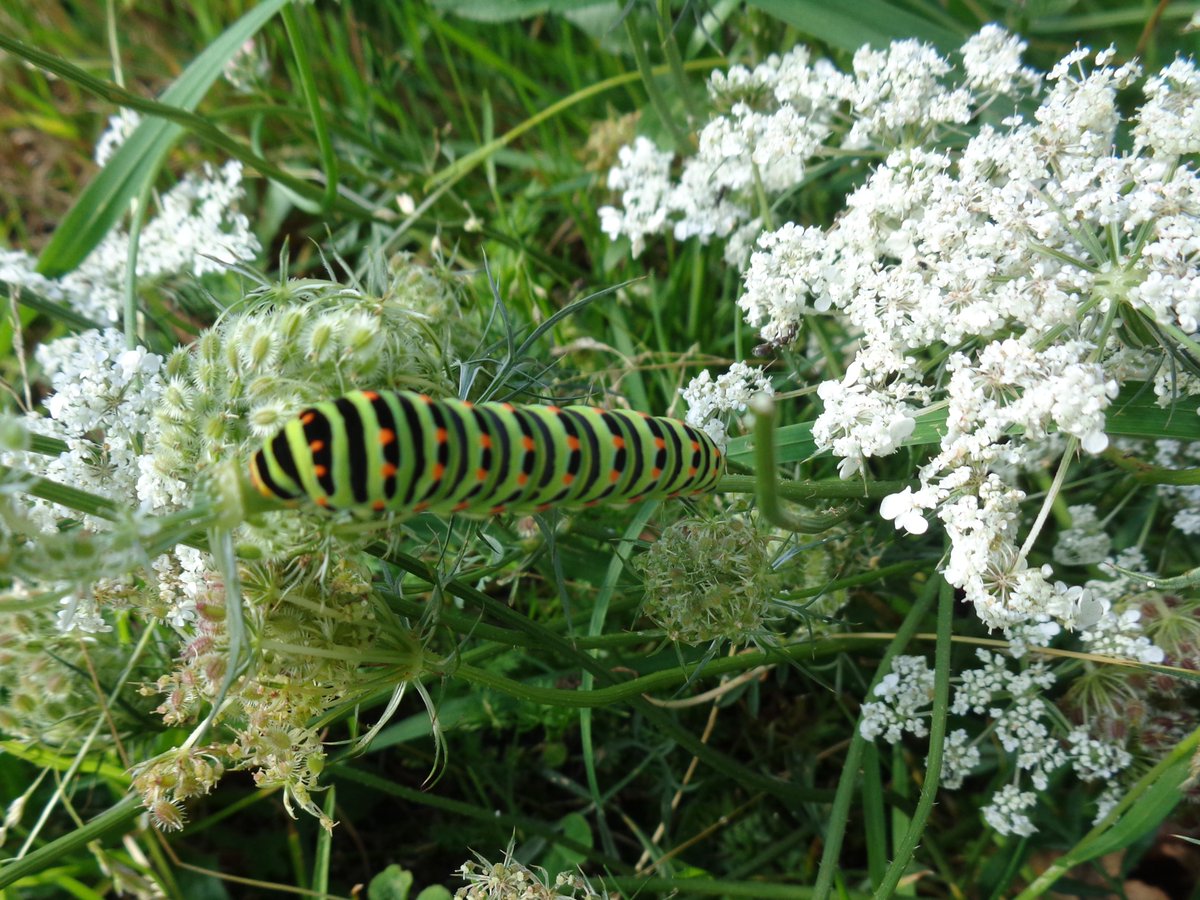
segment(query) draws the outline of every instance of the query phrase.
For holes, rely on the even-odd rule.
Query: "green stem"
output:
[[[822,900],[830,896],[838,869],[839,858],[862,760],[867,742],[856,726],[840,777],[835,797],[824,831],[825,839],[822,857],[812,897]],[[885,651],[865,696],[871,697],[874,689],[891,670],[892,660],[904,650],[912,639],[932,604],[935,593],[935,582],[930,581],[924,588]]]
[[[940,584],[937,623],[937,643],[935,649],[935,682],[930,726],[929,749],[925,764],[925,775],[917,805],[912,815],[908,828],[897,846],[893,860],[883,880],[876,889],[875,898],[892,897],[899,882],[907,868],[920,840],[935,800],[941,774],[949,699],[952,624],[954,607],[954,590],[948,582],[939,577]]]
[[[654,69],[651,63],[643,41],[637,33],[633,20],[633,15],[624,18],[625,30],[631,46],[637,68],[652,106],[671,135],[676,153],[684,153],[691,146],[687,136],[682,130],[672,115],[666,100],[654,78]]]
[[[645,719],[676,742],[685,751],[695,756],[722,775],[752,790],[763,790],[787,804],[796,805],[812,802],[828,802],[828,792],[811,788],[780,778],[747,770],[745,766],[708,745],[664,710],[658,709],[639,696],[630,698],[630,705]],[[504,603],[458,581],[441,579],[435,571],[418,559],[399,552],[388,553],[386,549],[376,548],[376,555],[433,585],[438,585],[448,594],[471,604],[520,631],[534,636],[546,646],[552,647],[606,684],[614,683],[615,675],[588,654],[580,652],[564,638],[529,619],[519,611],[510,608]],[[705,671],[726,671],[719,667],[719,661],[711,661]]]
[[[1105,459],[1130,474],[1133,479],[1141,484],[1200,485],[1200,467],[1173,469],[1156,466],[1139,460],[1116,448],[1110,447],[1103,454]]]
[[[103,325],[82,315],[67,305],[51,301],[23,287],[0,280],[0,289],[7,295],[16,290],[18,303],[60,322],[73,331],[82,331],[92,329],[103,329]]]
[[[289,4],[282,8],[281,13],[287,37],[292,49],[305,100],[314,129],[314,133],[322,160],[325,187],[322,199],[322,210],[331,210],[338,195],[338,162],[330,138],[328,124],[321,108],[318,91],[295,13],[295,5]]]
[[[0,889],[7,888],[22,879],[36,874],[53,865],[71,857],[75,851],[115,830],[126,831],[141,811],[139,798],[132,794],[124,797],[105,812],[87,822],[84,826],[73,830],[18,859],[7,859],[0,871]]]
[[[748,671],[757,667],[778,664],[782,658],[798,660],[813,660],[844,652],[873,643],[870,639],[860,641],[853,635],[822,635],[815,641],[806,641],[767,650],[714,659],[703,663],[684,665],[647,674],[616,684],[590,690],[549,688],[513,680],[484,669],[462,663],[449,674],[472,684],[493,689],[524,701],[551,706],[582,708],[604,707],[638,698],[645,694],[673,689],[692,680]]]
[[[146,181],[132,205],[126,261],[126,269],[123,280],[123,323],[126,349],[133,350],[138,346],[137,326],[138,322],[137,281],[137,258],[140,245],[140,237],[146,217],[146,213],[153,187],[153,179]]]
[[[916,487],[916,483],[908,481],[863,481],[832,479],[817,481],[795,481],[773,480],[772,488],[780,499],[799,502],[824,499],[879,499],[901,491],[907,486]],[[727,475],[722,477],[716,488],[719,493],[757,493],[761,482],[758,476]]]
[[[692,102],[689,87],[675,35],[674,24],[671,20],[670,0],[659,0],[658,9],[658,30],[668,65],[689,120],[689,127],[699,120],[699,113]]]
[[[760,393],[751,400],[750,407],[755,416],[756,472],[756,498],[761,515],[773,524],[788,531],[810,534],[826,530],[847,517],[853,511],[851,506],[823,515],[805,516],[792,513],[784,509],[779,501],[781,494],[776,465],[774,439],[774,402],[768,395]]]

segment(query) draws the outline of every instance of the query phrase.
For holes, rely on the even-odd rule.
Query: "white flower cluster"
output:
[[[24,421],[31,431],[59,438],[67,444],[68,451],[52,459],[23,454],[20,459],[9,457],[7,463],[33,469],[49,479],[125,503],[136,497],[143,436],[150,427],[162,391],[161,358],[141,348],[127,351],[123,334],[115,329],[85,332],[40,345],[35,356],[54,391],[46,401],[47,417],[30,414]],[[36,516],[44,529],[53,530],[62,509],[31,499]]]
[[[893,660],[892,671],[881,679],[872,694],[880,699],[864,703],[861,710],[860,731],[865,739],[872,740],[881,735],[890,743],[896,743],[906,731],[920,737],[928,735],[927,710],[933,694],[935,673],[929,669],[924,657],[900,655]]]
[[[196,276],[227,271],[234,264],[253,259],[261,249],[246,216],[236,210],[244,194],[241,162],[231,161],[218,169],[206,163],[201,174],[188,174],[159,198],[158,212],[145,223],[138,244],[137,275],[140,280],[153,282],[184,274]],[[118,322],[123,304],[124,277],[127,268],[130,236],[124,228],[113,228],[76,269],[60,278],[46,278],[35,271],[36,260],[24,251],[0,249],[0,281],[24,287],[52,301],[64,303],[96,322],[105,325]],[[135,113],[124,111],[110,119],[110,126],[95,147],[96,161],[105,163],[141,120]]]
[[[67,444],[67,451],[51,459],[22,450],[0,454],[1,463],[113,500],[123,508],[139,505],[155,512],[179,507],[187,498],[188,489],[183,483],[154,475],[149,469],[153,456],[146,451],[146,435],[154,431],[154,416],[164,389],[161,358],[141,347],[127,351],[123,334],[113,329],[83,333],[40,345],[36,358],[54,391],[46,401],[47,417],[29,413],[22,422],[33,432],[57,438]],[[206,566],[207,555],[183,546],[153,562],[168,619],[179,626],[188,619],[199,591],[194,589]],[[108,630],[96,594],[125,595],[128,585],[105,579],[84,590],[70,590],[57,617],[60,629],[93,633]],[[29,496],[23,499],[23,520],[47,533],[57,533],[61,519],[81,519],[88,529],[106,531],[109,523]]]
[[[807,48],[798,47],[781,56],[773,55],[753,69],[738,65],[710,77],[710,99],[723,112],[700,129],[697,152],[685,161],[677,183],[670,178],[672,153],[661,151],[644,137],[622,150],[608,180],[610,189],[621,191],[622,208],[606,207],[600,210],[602,228],[614,239],[623,235],[632,240],[634,256],[641,252],[646,236],[671,230],[677,238],[731,238],[727,252],[730,261],[744,266],[750,245],[763,227],[759,198],[791,192],[807,178],[812,162],[834,149],[849,150],[888,148],[909,142],[912,136],[938,126],[951,127],[970,121],[979,100],[1037,82],[1038,75],[1020,66],[1021,42],[991,25],[964,46],[965,86],[945,83],[951,68],[934,50],[915,41],[901,41],[882,51],[864,47],[856,53],[850,74],[841,72],[825,59],[813,60]]]
[[[1109,781],[1132,764],[1132,755],[1116,744],[1094,738],[1081,727],[1063,733],[1062,718],[1041,695],[1055,684],[1055,676],[1043,662],[1033,662],[1014,672],[1004,656],[982,649],[976,651],[981,666],[960,673],[948,711],[955,716],[985,716],[992,721],[973,739],[965,728],[954,729],[946,736],[942,767],[942,787],[956,790],[981,760],[979,745],[992,734],[1012,759],[1015,780],[998,791],[984,811],[985,820],[1001,834],[1030,835],[1036,830],[1028,814],[1036,804],[1037,792],[1048,789],[1051,774],[1069,764],[1083,782]],[[906,731],[920,738],[929,732],[926,723],[935,674],[929,670],[924,657],[900,656],[893,661],[893,669],[875,689],[874,695],[881,699],[862,704],[860,732],[866,739],[882,738],[896,744]],[[1027,779],[1034,791],[1021,791],[1020,781]]]
[[[1125,119],[1116,97],[1142,76],[1137,64],[1111,65],[1115,52],[1076,48],[1045,74],[1022,66],[1023,41],[994,25],[969,39],[954,60],[911,40],[859,51],[848,74],[800,50],[712,78],[709,94],[726,111],[701,129],[698,153],[684,162],[678,183],[670,180],[671,159],[643,139],[612,172],[615,184],[637,192],[639,172],[653,170],[653,182],[641,186],[636,207],[606,211],[606,231],[642,243],[647,234],[672,228],[676,237],[727,237],[734,257],[751,244],[739,306],[770,344],[793,342],[809,314],[837,315],[860,342],[844,377],[819,386],[823,410],[812,428],[817,446],[837,456],[845,479],[864,472],[867,460],[895,453],[913,432],[915,414],[934,406],[946,409],[946,428],[938,453],[919,470],[920,486],[885,499],[881,513],[909,533],[924,533],[932,517],[940,519],[953,544],[944,572],[990,627],[1011,627],[1047,615],[1072,628],[1081,598],[1053,580],[1053,570],[1025,562],[1034,541],[1014,478],[1056,439],[1092,455],[1107,449],[1106,411],[1124,380],[1149,379],[1164,402],[1179,394],[1200,393],[1200,378],[1188,367],[1164,363],[1167,348],[1147,341],[1122,343],[1123,328],[1200,340],[1200,289],[1196,249],[1200,244],[1200,174],[1186,157],[1200,149],[1200,71],[1190,59],[1178,59],[1142,85],[1145,103]],[[787,211],[787,193],[801,186],[814,160],[853,151],[882,157],[830,227],[807,227],[787,220],[771,228],[762,198]],[[1183,515],[1182,526],[1193,527],[1200,518]]]
[[[687,423],[708,433],[723,450],[729,437],[722,414],[744,411],[753,395],[760,392],[774,397],[774,389],[761,367],[753,367],[741,362],[735,362],[726,373],[713,379],[709,370],[703,371],[680,392],[688,406],[686,417]]]

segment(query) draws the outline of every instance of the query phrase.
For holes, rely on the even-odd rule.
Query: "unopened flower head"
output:
[[[779,613],[774,607],[781,581],[774,571],[767,538],[747,519],[736,518],[712,520],[684,519],[670,526],[636,562],[645,582],[644,612],[673,640],[691,644],[725,641],[742,644],[765,637],[764,623]]]

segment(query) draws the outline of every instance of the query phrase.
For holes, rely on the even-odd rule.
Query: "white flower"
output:
[[[1010,784],[1003,787],[994,795],[991,801],[982,811],[985,821],[1001,835],[1010,835],[1029,836],[1038,831],[1027,814],[1036,805],[1037,795],[1032,792],[1023,792],[1015,785]]]
[[[893,660],[891,672],[883,677],[874,689],[873,695],[880,699],[862,704],[859,731],[865,739],[872,740],[881,735],[890,743],[896,743],[906,731],[920,738],[928,734],[928,728],[923,711],[929,706],[933,691],[935,673],[929,669],[924,656],[898,656]]]
[[[159,212],[144,225],[139,244],[137,270],[138,280],[151,282],[182,274],[201,275],[226,271],[232,265],[256,257],[260,247],[247,218],[235,209],[244,194],[241,163],[233,160],[218,170],[206,164],[201,175],[189,174],[160,198]],[[85,316],[102,324],[117,323],[123,302],[123,288],[128,260],[129,233],[120,227],[110,231],[76,269],[59,279],[48,279],[33,271],[34,260],[19,251],[0,251],[0,279],[23,286],[50,299],[67,303]]]
[[[621,148],[618,154],[618,165],[611,170],[608,176],[608,185],[611,190],[621,191],[623,211],[607,205],[599,210],[602,230],[613,240],[623,234],[631,239],[633,256],[638,256],[644,247],[646,235],[660,232],[666,221],[667,211],[663,203],[670,188],[669,175],[673,154],[668,151],[661,151],[647,138],[639,137],[633,145]]]
[[[1083,728],[1077,728],[1072,730],[1068,736],[1071,762],[1079,778],[1086,782],[1102,780],[1111,781],[1120,773],[1129,767],[1133,759],[1132,755],[1122,747],[1112,742],[1093,739]]]
[[[964,729],[955,729],[947,735],[944,744],[940,787],[953,790],[961,787],[964,780],[981,762],[981,753],[978,747],[970,741],[968,732]]]
[[[1161,663],[1165,657],[1163,649],[1153,644],[1142,632],[1140,609],[1131,608],[1113,609],[1080,633],[1080,638],[1090,653],[1134,660],[1149,664]]]
[[[98,165],[104,166],[141,122],[141,115],[132,109],[120,108],[117,113],[109,118],[108,127],[98,140],[94,149],[93,158]]]
[[[1027,46],[1026,42],[997,25],[988,24],[964,43],[961,53],[969,87],[982,92],[1006,94],[1022,87],[1037,87],[1041,77],[1034,71],[1021,65],[1022,55]]]
[[[727,371],[714,380],[708,370],[703,371],[684,388],[680,392],[688,406],[686,422],[710,434],[721,448],[725,447],[728,437],[725,427],[719,417],[727,413],[744,411],[753,395],[761,392],[773,397],[774,390],[763,370],[737,361]]]
[[[1157,75],[1146,80],[1144,90],[1147,100],[1141,109],[1138,123],[1135,128],[1135,151],[1147,147],[1157,156],[1173,157],[1200,152],[1200,74],[1191,58],[1178,58]]]
[[[893,521],[897,530],[907,530],[910,534],[919,535],[925,533],[928,528],[928,522],[921,512],[930,505],[921,492],[914,494],[911,487],[906,487],[902,492],[885,497],[880,505],[880,517]]]

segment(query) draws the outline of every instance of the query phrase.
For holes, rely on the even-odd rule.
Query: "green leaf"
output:
[[[857,0],[853,3],[830,3],[825,0],[750,0],[752,5],[814,38],[833,47],[852,52],[865,44],[878,48],[887,47],[893,40],[915,37],[944,51],[951,51],[960,47],[966,35],[944,27],[886,0]]]
[[[596,6],[603,6],[610,10],[615,21],[619,9],[610,2],[599,3],[595,0],[433,0],[432,6],[439,11],[458,15],[464,18],[488,22],[505,22],[547,14],[560,14]]]
[[[1185,441],[1200,441],[1200,417],[1197,413],[1200,397],[1180,397],[1167,407],[1159,406],[1155,394],[1149,385],[1144,383],[1131,383],[1124,386],[1118,396],[1111,405],[1106,416],[1106,432],[1111,436],[1158,439],[1170,438]]]
[[[1189,776],[1191,759],[1182,756],[1160,773],[1110,828],[1097,835],[1086,838],[1074,847],[1068,854],[1074,865],[1124,849],[1132,843],[1154,833],[1162,822],[1183,798],[1182,786]]]
[[[141,123],[82,192],[57,229],[39,259],[38,272],[49,277],[58,277],[76,268],[98,244],[129,207],[130,202],[157,174],[171,147],[184,130],[181,126],[161,119],[147,118]],[[265,0],[239,19],[209,45],[162,95],[162,103],[193,111],[239,48],[290,0]]]
[[[1170,438],[1185,441],[1200,441],[1200,416],[1196,412],[1200,398],[1192,397],[1179,398],[1171,406],[1161,407],[1148,383],[1127,383],[1108,409],[1106,419],[1106,432],[1109,436],[1154,439]],[[776,430],[776,449],[778,462],[798,462],[814,456],[818,452],[812,434],[812,422],[783,426]],[[939,443],[946,430],[947,410],[942,406],[917,415],[913,433],[902,442],[904,446],[934,445]],[[727,456],[734,462],[750,465],[754,462],[753,440],[751,434],[732,439],[729,443]]]
[[[542,861],[542,865],[552,877],[561,872],[574,870],[586,861],[586,855],[561,845],[555,845]],[[577,843],[590,847],[594,846],[592,830],[586,818],[578,813],[570,813],[559,821],[563,834]]]
[[[453,900],[453,896],[448,889],[440,885],[433,885],[423,889],[417,896],[416,900]]]
[[[368,887],[368,900],[407,900],[414,879],[412,873],[397,864],[391,864],[373,878]]]

